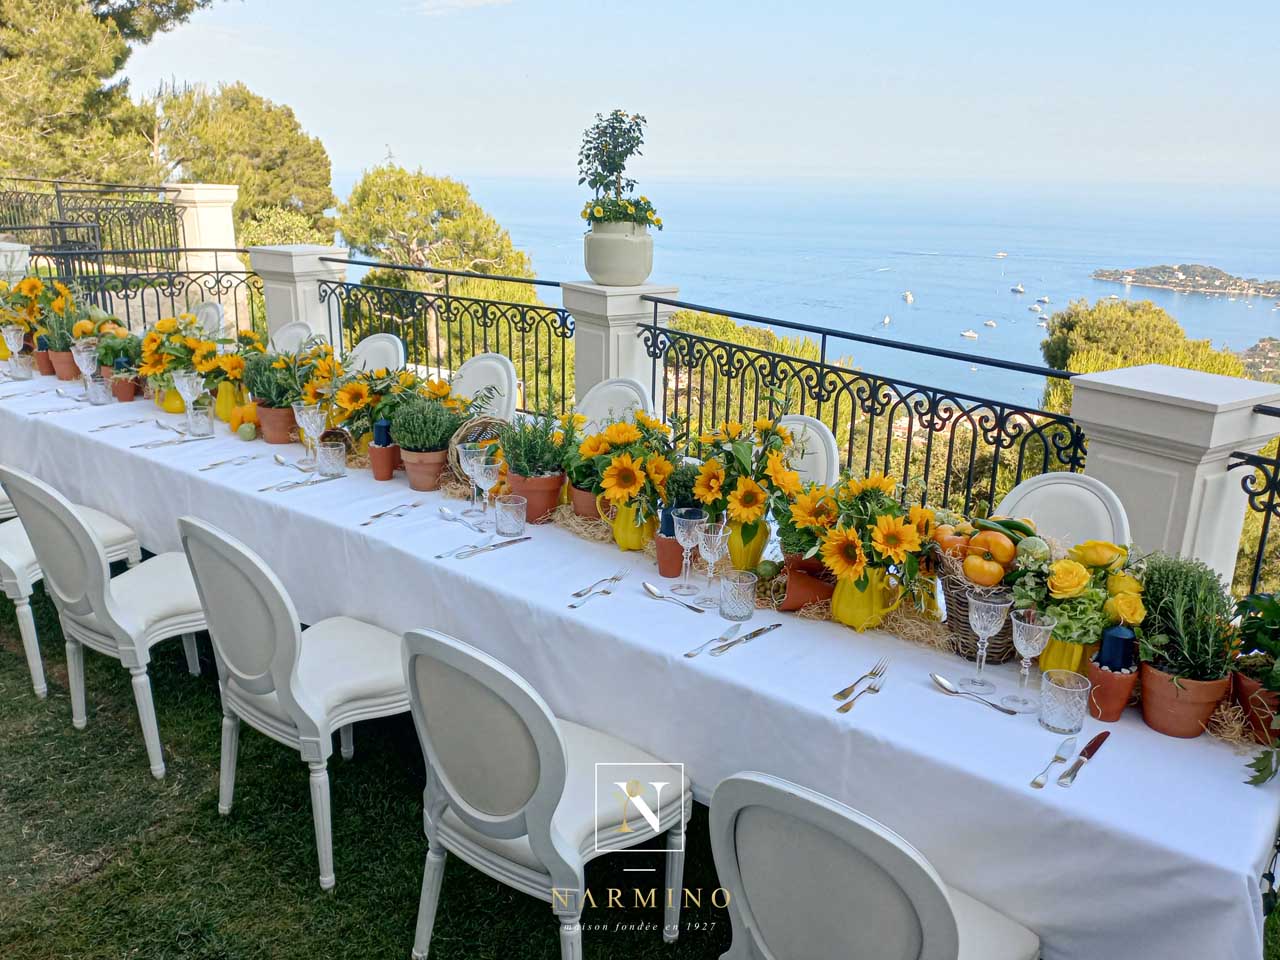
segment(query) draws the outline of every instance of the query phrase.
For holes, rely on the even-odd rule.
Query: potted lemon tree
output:
[[[593,192],[580,214],[590,227],[584,239],[585,266],[592,280],[600,285],[635,286],[644,283],[652,269],[653,244],[648,227],[662,228],[662,220],[647,197],[633,195],[637,181],[626,176],[626,166],[630,159],[641,154],[646,118],[616,108],[606,116],[597,114],[593,123],[585,132],[579,155],[579,185],[587,185]]]

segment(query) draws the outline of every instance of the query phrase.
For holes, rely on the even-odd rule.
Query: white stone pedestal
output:
[[[165,187],[177,191],[170,194],[173,203],[181,209],[185,247],[192,251],[185,254],[185,270],[193,271],[238,269],[239,265],[233,257],[194,249],[229,250],[236,248],[236,241],[233,209],[240,187],[234,184],[168,183]]]
[[[306,244],[259,246],[250,248],[250,265],[262,279],[268,330],[271,335],[287,324],[297,321],[305,322],[313,333],[325,336],[340,350],[330,323],[330,303],[320,302],[319,280],[340,282],[345,278],[346,268],[345,264],[321,262],[321,257],[345,258],[349,252],[345,248]]]
[[[678,287],[653,285],[618,287],[582,282],[562,284],[563,306],[574,317],[575,371],[575,393],[580,399],[594,385],[604,380],[617,377],[633,378],[649,388],[652,383],[653,360],[647,355],[638,324],[652,325],[655,304],[640,298],[644,295],[676,299]],[[658,326],[664,326],[675,308],[658,304]]]
[[[12,285],[26,275],[29,261],[30,249],[29,245],[16,242],[0,241],[0,279]]]

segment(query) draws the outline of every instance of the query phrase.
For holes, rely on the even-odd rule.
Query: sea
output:
[[[1151,300],[1175,317],[1191,337],[1210,339],[1214,345],[1242,351],[1264,336],[1280,336],[1280,310],[1272,300],[1181,293],[1093,280],[1095,269],[1200,262],[1246,278],[1280,279],[1280,190],[1197,185],[1089,186],[974,183],[836,183],[811,181],[673,180],[648,181],[639,189],[656,204],[665,228],[655,233],[653,283],[679,287],[677,298],[700,305],[955,351],[972,358],[996,358],[1041,365],[1042,318],[1077,298]],[[514,244],[527,253],[539,278],[584,280],[580,211],[586,196],[572,179],[462,178],[479,204],[510,232]],[[914,354],[888,345],[834,342],[829,351],[876,375],[1029,407],[1039,405],[1045,378],[960,360]],[[334,188],[344,198],[356,178],[338,176]],[[976,341],[960,336],[967,329],[978,333]]]

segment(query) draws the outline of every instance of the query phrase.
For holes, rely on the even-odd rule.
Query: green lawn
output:
[[[290,751],[243,726],[235,805],[230,818],[216,813],[220,710],[208,639],[201,639],[203,677],[190,678],[177,641],[159,647],[150,672],[169,773],[162,783],[150,777],[126,671],[113,661],[86,651],[88,729],[72,729],[62,645],[52,606],[40,590],[34,600],[51,692],[44,703],[33,698],[10,603],[0,598],[0,957],[10,960],[161,958],[408,958],[426,841],[421,832],[422,756],[407,718],[357,726],[355,759],[330,761],[337,889],[327,895],[318,888],[305,765]],[[438,958],[544,958],[558,956],[557,928],[548,905],[512,891],[451,858],[431,951]],[[641,930],[587,930],[584,937],[587,958],[715,958],[728,946],[728,917],[708,903],[716,883],[706,836],[705,808],[696,806],[690,830],[685,886],[706,890],[702,909],[685,910],[684,921],[702,927],[683,930],[677,946],[661,942],[659,909],[587,910],[586,923],[649,925]],[[587,881],[593,891],[635,885],[621,869],[648,855],[613,855],[588,866]],[[1280,929],[1268,924],[1268,960],[1280,960]]]

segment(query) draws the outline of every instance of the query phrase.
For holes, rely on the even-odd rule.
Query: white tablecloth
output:
[[[524,674],[558,715],[609,731],[685,768],[703,802],[721,778],[741,770],[761,770],[816,788],[884,822],[922,850],[948,882],[1017,919],[1041,935],[1046,959],[1258,958],[1263,954],[1259,883],[1280,819],[1280,784],[1259,789],[1243,784],[1245,758],[1209,737],[1183,742],[1154,733],[1131,711],[1114,726],[1087,719],[1079,744],[1105,726],[1113,736],[1070,789],[1027,785],[1062,738],[1042,730],[1033,716],[1010,717],[933,689],[930,670],[958,679],[971,668],[966,662],[871,631],[861,635],[836,625],[756,612],[751,628],[781,618],[785,627],[721,658],[680,656],[726,626],[715,614],[697,615],[645,597],[639,583],[657,576],[643,556],[581,541],[554,526],[531,528],[533,542],[463,561],[430,559],[442,549],[475,539],[470,532],[437,516],[440,495],[412,493],[403,479],[378,484],[363,470],[339,481],[286,493],[257,493],[257,488],[290,475],[270,455],[298,456],[301,448],[239,442],[221,426],[216,440],[146,451],[127,447],[166,434],[152,425],[88,434],[88,427],[151,414],[179,423],[143,401],[32,418],[26,412],[68,405],[55,395],[15,396],[54,384],[48,377],[25,385],[2,384],[0,461],[35,473],[69,496],[132,523],[150,551],[178,550],[177,516],[201,516],[248,543],[279,574],[305,622],[343,613],[398,631],[427,624],[464,638]],[[883,693],[862,698],[851,714],[837,715],[830,696],[884,655],[892,659]],[[621,567],[631,570],[618,592],[575,611],[566,609],[569,592]],[[404,519],[356,526],[374,511],[417,499],[428,501]],[[260,455],[247,465],[197,472],[199,465],[241,454]],[[1007,665],[993,670],[1003,695],[1011,689],[1015,671]]]

